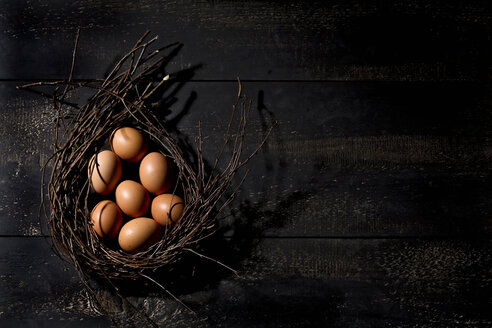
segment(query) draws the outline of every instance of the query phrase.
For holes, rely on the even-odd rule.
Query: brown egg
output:
[[[118,206],[113,202],[109,200],[103,200],[96,205],[93,209],[91,213],[91,218],[92,226],[95,231],[100,237],[105,238],[111,239],[115,238],[120,230],[123,221],[122,214]]]
[[[141,133],[137,130],[133,128],[129,127],[124,127],[115,130],[110,137],[110,145],[112,150],[122,159],[126,161],[132,162],[136,162],[140,161],[147,152],[148,148]]]
[[[138,217],[144,215],[148,210],[150,202],[150,198],[148,193],[142,185],[137,182],[130,180],[125,180],[118,185],[115,192],[115,196],[116,202],[122,211],[127,215],[131,217]]]
[[[172,181],[171,166],[167,158],[162,154],[157,152],[153,152],[146,155],[142,160],[139,167],[139,174],[142,185],[152,194],[157,195],[167,192],[171,187]]]
[[[160,225],[164,226],[172,224],[178,222],[182,215],[184,210],[184,202],[182,198],[176,195],[170,194],[162,194],[154,198],[151,207],[151,212],[152,216]]]
[[[104,150],[93,156],[89,162],[88,173],[91,185],[94,191],[102,195],[106,195],[112,192],[120,180],[122,173],[122,167],[120,159],[112,151]]]
[[[129,221],[121,229],[118,239],[119,244],[122,249],[130,253],[137,253],[145,250],[160,240],[161,236],[161,228],[157,222],[152,219],[144,217],[140,217]]]

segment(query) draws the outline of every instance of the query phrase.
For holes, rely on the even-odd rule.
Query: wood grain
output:
[[[3,32],[0,36],[0,79],[13,79],[66,78],[70,69],[71,51],[76,30],[79,26],[82,30],[76,77],[85,78],[102,77],[116,58],[126,52],[133,42],[148,28],[161,36],[162,42],[181,41],[186,47],[171,61],[170,72],[203,64],[195,78],[210,80],[220,79],[233,80],[237,76],[247,79],[276,80],[384,80],[400,81],[485,80],[490,76],[490,36],[492,15],[486,1],[419,1],[261,1],[185,1],[165,2],[154,0],[131,2],[118,0],[81,2],[55,2],[7,0],[2,2],[3,14],[0,18],[0,25]]]
[[[222,270],[194,258],[195,279],[189,277],[190,272],[181,271],[181,279],[188,287],[183,289],[178,280],[166,285],[172,290],[187,290],[179,296],[199,314],[195,317],[181,308],[170,321],[171,313],[179,307],[166,297],[154,294],[146,297],[135,295],[129,299],[150,313],[152,318],[162,325],[174,327],[214,327],[218,326],[249,327],[319,327],[329,325],[334,327],[411,326],[463,326],[479,327],[490,325],[492,320],[487,311],[490,287],[490,242],[459,242],[451,240],[390,240],[290,239],[261,239],[245,253],[243,248],[238,254],[231,239],[220,245],[222,256],[230,256],[227,263],[241,269],[241,276],[235,279]],[[0,238],[0,325],[7,326],[14,323],[59,326],[68,325],[77,327],[90,326],[102,327],[108,325],[107,319],[89,310],[73,270],[53,255],[42,238]],[[115,312],[124,309],[110,294],[102,293]],[[25,258],[33,259],[28,263]]]

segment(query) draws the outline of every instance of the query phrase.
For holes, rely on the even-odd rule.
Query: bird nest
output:
[[[63,258],[75,266],[87,288],[91,288],[87,282],[90,277],[101,277],[108,281],[146,279],[160,285],[150,273],[160,268],[175,264],[186,252],[215,261],[205,255],[198,252],[194,245],[213,233],[218,215],[230,204],[238,188],[232,184],[243,180],[234,178],[239,169],[249,161],[264,143],[264,138],[255,150],[247,156],[242,155],[243,145],[250,104],[241,94],[241,85],[228,123],[224,125],[224,142],[214,161],[207,165],[202,150],[202,131],[199,122],[193,155],[185,154],[178,141],[169,131],[166,121],[157,115],[152,100],[169,81],[169,75],[162,74],[164,59],[161,55],[162,51],[150,49],[158,37],[149,40],[147,31],[135,44],[132,49],[119,60],[105,79],[77,81],[72,79],[79,33],[76,39],[69,79],[59,81],[39,82],[22,85],[18,88],[32,90],[39,86],[54,86],[54,93],[50,95],[56,115],[54,126],[54,149],[46,167],[52,168],[43,184],[43,192],[48,195],[48,202],[44,203],[45,216],[55,251]],[[163,228],[162,238],[155,244],[143,252],[132,254],[123,251],[114,244],[99,238],[91,227],[90,213],[94,203],[94,197],[87,174],[90,157],[105,148],[112,131],[123,126],[132,126],[141,132],[150,144],[171,159],[177,169],[177,183],[186,205],[181,220],[175,225]],[[68,96],[80,88],[87,88],[95,92],[83,106],[69,106]],[[226,265],[216,261],[220,265]]]

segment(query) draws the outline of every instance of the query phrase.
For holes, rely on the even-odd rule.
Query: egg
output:
[[[162,226],[170,225],[178,222],[182,215],[184,210],[184,202],[182,198],[176,195],[170,194],[161,194],[152,200],[151,211],[152,217]]]
[[[160,240],[161,236],[161,228],[159,224],[151,218],[141,217],[130,220],[121,229],[118,239],[119,244],[122,249],[130,253],[137,253],[145,250]]]
[[[92,227],[95,231],[100,237],[105,238],[111,239],[115,238],[118,234],[122,225],[123,219],[122,214],[118,206],[113,202],[109,200],[103,200],[96,205],[93,209],[91,213],[91,217]]]
[[[158,152],[151,152],[144,157],[141,162],[139,168],[139,175],[142,185],[151,193],[155,195],[159,195],[168,191],[171,187],[172,181],[171,166],[166,156]]]
[[[150,202],[150,198],[148,193],[142,185],[137,182],[130,180],[125,180],[118,185],[116,189],[115,194],[116,203],[125,214],[131,217],[135,218],[144,215],[148,210]]]
[[[141,160],[148,151],[148,147],[144,140],[143,135],[137,130],[133,128],[129,127],[125,127],[114,130],[110,137],[110,145],[112,150],[122,159],[126,161],[133,162],[137,162]]]
[[[120,180],[122,175],[122,165],[120,159],[112,151],[104,150],[93,156],[89,163],[88,172],[90,183],[95,192],[102,195],[106,195],[112,192]]]

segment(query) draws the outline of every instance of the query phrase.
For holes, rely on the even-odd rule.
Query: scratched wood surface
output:
[[[101,295],[115,315],[115,324],[103,315],[90,310],[74,269],[53,255],[47,238],[42,236],[37,217],[40,200],[40,165],[50,154],[54,115],[47,99],[14,88],[25,81],[65,78],[68,74],[75,29],[82,28],[75,74],[77,78],[100,78],[146,28],[159,35],[163,44],[178,40],[185,46],[170,55],[168,70],[173,79],[171,111],[164,113],[182,137],[193,141],[200,120],[206,133],[204,150],[210,160],[218,149],[237,89],[236,76],[242,77],[244,90],[253,102],[246,147],[251,151],[271,123],[279,122],[268,142],[249,167],[250,173],[219,234],[207,243],[207,253],[240,270],[239,278],[203,260],[190,258],[173,273],[162,277],[168,287],[198,314],[194,315],[157,291],[127,291],[130,299],[162,327],[372,327],[376,326],[483,327],[492,325],[490,306],[492,207],[490,170],[492,166],[490,61],[492,11],[486,1],[260,1],[181,1],[166,3],[159,1],[9,1],[0,1],[0,152],[0,327],[29,326],[73,327],[146,326],[143,321],[127,321],[131,309],[101,287]],[[81,92],[78,101],[83,102],[90,93]]]

